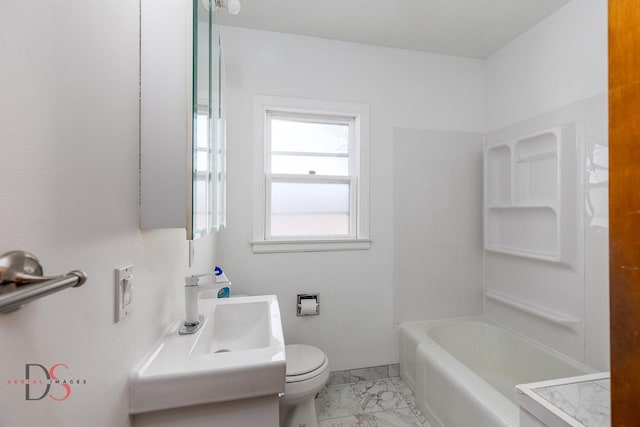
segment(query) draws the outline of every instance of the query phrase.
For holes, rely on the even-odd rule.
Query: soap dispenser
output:
[[[215,279],[216,283],[220,283],[222,285],[219,289],[217,293],[217,298],[226,298],[230,297],[230,287],[231,283],[220,266],[215,266],[214,272],[215,274]]]

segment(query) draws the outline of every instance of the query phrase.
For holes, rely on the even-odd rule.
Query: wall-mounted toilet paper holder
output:
[[[297,316],[310,316],[319,315],[319,293],[312,294],[297,294]]]

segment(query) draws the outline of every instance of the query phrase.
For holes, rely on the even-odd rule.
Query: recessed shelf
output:
[[[485,228],[486,236],[486,249],[498,252],[550,260],[559,260],[558,217],[554,209],[548,206],[532,207],[488,208]]]
[[[554,151],[550,151],[548,152],[543,152],[534,154],[524,155],[523,155],[519,157],[514,160],[518,163],[523,162],[530,162],[532,161],[548,159],[557,157],[557,153]]]
[[[514,167],[514,202],[531,203],[553,200],[557,200],[559,194],[558,147],[560,132],[555,130],[550,130],[515,141],[515,155],[516,161]]]
[[[560,148],[564,127],[558,126],[535,133],[485,147],[485,247],[488,251],[556,262],[562,261],[561,240],[562,235],[560,210],[562,193],[561,166],[562,157]]]

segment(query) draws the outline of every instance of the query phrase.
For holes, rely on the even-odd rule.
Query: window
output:
[[[265,97],[255,97],[255,122],[256,130],[255,153],[256,180],[255,187],[256,211],[254,215],[254,252],[277,252],[363,249],[369,248],[368,229],[368,106],[308,100]]]
[[[209,144],[210,138],[210,122],[207,106],[199,106],[196,111],[194,123],[193,170],[193,191],[192,196],[193,210],[192,231],[193,239],[199,238],[207,235],[213,230],[212,221],[213,210],[212,207],[212,151]]]

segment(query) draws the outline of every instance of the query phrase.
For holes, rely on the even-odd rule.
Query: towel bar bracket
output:
[[[17,310],[32,301],[67,288],[80,286],[86,282],[87,277],[85,273],[79,270],[74,270],[64,275],[58,276],[44,276],[42,267],[39,261],[34,255],[24,251],[11,251],[0,256],[0,313],[7,313]]]

